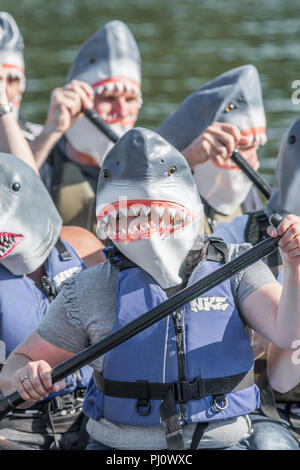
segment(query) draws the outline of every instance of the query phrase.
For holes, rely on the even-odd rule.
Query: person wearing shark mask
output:
[[[294,352],[281,351],[273,345],[269,345],[256,334],[254,343],[256,352],[259,357],[256,362],[256,369],[260,375],[258,380],[259,384],[264,390],[265,403],[262,401],[261,413],[267,417],[264,422],[260,415],[258,423],[253,423],[254,431],[253,438],[257,438],[257,445],[261,445],[265,448],[270,447],[272,443],[265,432],[266,425],[273,428],[273,438],[276,431],[275,440],[285,446],[287,445],[284,438],[287,434],[286,427],[290,427],[295,437],[299,440],[299,418],[290,410],[299,408],[299,384],[296,388],[294,374],[296,369],[290,359]],[[300,207],[298,194],[299,182],[299,154],[300,132],[300,119],[297,119],[284,134],[281,142],[277,158],[273,191],[265,209],[238,217],[229,223],[221,222],[215,231],[214,236],[221,237],[228,243],[240,243],[249,242],[256,244],[267,236],[268,217],[275,212],[285,216],[292,213],[300,216]],[[276,356],[276,365],[274,382],[278,384],[277,376],[284,371],[286,377],[292,366],[292,383],[295,388],[287,393],[274,392],[267,381],[266,372],[266,353],[268,349]],[[282,285],[284,271],[281,267],[282,263],[279,251],[274,252],[265,261],[277,277],[279,272],[278,280]],[[278,362],[282,355],[283,365],[279,366]],[[285,385],[278,390],[289,390]],[[283,423],[284,431],[280,427]],[[292,442],[289,436],[288,441]],[[274,420],[272,424],[270,419]],[[273,363],[273,359],[269,361]],[[253,421],[257,419],[257,415]]]
[[[5,345],[7,356],[33,331],[45,315],[50,304],[56,296],[65,280],[86,268],[104,260],[100,251],[103,246],[96,237],[84,229],[77,227],[62,227],[62,221],[47,190],[38,175],[26,164],[11,154],[0,153],[0,313],[0,333],[1,346]],[[83,415],[81,409],[85,389],[91,374],[91,369],[87,366],[67,378],[67,389],[63,392],[51,392],[46,401],[39,402],[27,410],[20,409],[0,421],[0,436],[35,449],[71,448],[78,438],[82,422],[84,427]],[[85,433],[80,436],[81,442],[77,442],[78,448],[83,445]],[[5,361],[5,356],[0,358],[1,367]]]
[[[96,223],[94,219],[95,195],[99,173],[105,154],[113,145],[110,139],[105,135],[81,113],[81,106],[94,109],[97,113],[112,129],[119,136],[135,125],[142,102],[141,89],[141,60],[137,44],[130,30],[123,22],[116,20],[107,23],[88,39],[80,48],[67,76],[66,85],[53,91],[51,97],[48,115],[43,131],[31,145],[34,156],[42,178],[50,192],[66,225],[79,225],[95,231]]]
[[[6,72],[6,77],[7,102],[0,101],[0,116],[12,113],[16,121],[20,124],[23,134],[30,142],[42,131],[42,127],[38,124],[30,122],[21,116],[19,112],[23,94],[25,90],[26,83],[24,57],[23,53],[24,47],[24,42],[22,34],[14,18],[8,12],[0,11],[0,68]],[[4,151],[1,146],[0,150]]]
[[[88,449],[173,449],[196,448],[251,449],[247,439],[252,434],[248,414],[259,406],[259,391],[253,380],[253,356],[250,339],[244,327],[244,322],[277,345],[288,348],[300,332],[299,273],[300,219],[295,216],[283,220],[272,235],[284,234],[285,245],[282,250],[286,274],[282,297],[280,284],[261,260],[189,304],[124,342],[90,364],[95,370],[87,390],[83,408],[89,419],[87,426],[91,439]],[[201,236],[203,220],[202,206],[189,166],[182,154],[155,132],[140,127],[127,132],[107,154],[99,176],[96,211],[98,237],[111,239],[106,249],[107,261],[89,269],[66,281],[60,293],[51,305],[46,316],[38,327],[10,356],[0,375],[0,386],[4,393],[17,389],[24,400],[36,400],[47,396],[52,387],[50,369],[86,347],[99,341],[184,287],[196,281],[246,250],[249,246],[232,246]]]
[[[273,190],[271,197],[263,210],[253,212],[237,217],[230,222],[220,222],[214,233],[215,236],[219,236],[229,243],[240,243],[249,242],[254,245],[266,237],[267,233],[268,219],[271,214],[275,212],[285,216],[292,213],[300,216],[300,207],[298,195],[299,180],[299,163],[298,163],[300,132],[300,121],[298,118],[284,134],[281,141],[276,161]],[[280,276],[281,262],[280,257],[271,255],[267,258],[266,262],[273,271],[276,276]]]
[[[228,71],[209,82],[187,97],[175,112],[158,127],[157,132],[184,154],[192,170],[197,186],[205,207],[206,223],[206,233],[211,233],[220,220],[230,220],[236,216],[249,211],[262,208],[262,203],[251,182],[247,177],[229,158],[236,147],[256,171],[259,166],[257,151],[260,145],[264,145],[266,141],[266,123],[260,82],[257,70],[253,65],[246,65]]]

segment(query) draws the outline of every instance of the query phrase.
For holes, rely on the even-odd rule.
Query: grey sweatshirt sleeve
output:
[[[251,265],[246,269],[241,271],[231,278],[230,282],[238,309],[245,298],[258,288],[265,284],[276,282],[276,279],[273,274],[264,261],[261,260]],[[246,243],[239,245],[230,245],[230,259],[233,259],[251,248],[251,244]]]
[[[82,327],[79,313],[80,311],[78,303],[75,278],[71,278],[63,284],[62,290],[56,298],[50,305],[46,315],[37,329],[38,334],[47,341],[63,349],[75,353],[80,351],[89,345],[89,340],[87,335],[84,331]]]

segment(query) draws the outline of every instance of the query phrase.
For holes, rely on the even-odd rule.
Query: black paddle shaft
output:
[[[267,199],[270,199],[272,191],[271,187],[251,166],[246,160],[239,152],[236,148],[231,156],[231,158],[235,163],[246,175],[262,193]],[[81,110],[90,121],[103,133],[115,144],[119,139],[119,137],[104,120],[99,117],[95,110],[82,107]]]
[[[83,108],[82,106],[81,110],[90,121],[102,132],[113,142],[115,143],[119,140],[119,136],[115,133],[105,121],[99,117],[95,110]]]
[[[110,335],[106,338],[83,350],[71,358],[63,362],[54,368],[52,374],[52,381],[55,382],[64,378],[130,338],[154,324],[184,305],[221,283],[225,281],[240,271],[246,268],[255,262],[268,255],[277,248],[280,237],[274,238],[267,238],[239,256],[193,284],[187,287],[168,299]],[[24,401],[17,391],[0,399],[0,419],[10,411],[14,409]],[[274,214],[270,219],[272,224],[277,227],[282,219],[280,215]]]
[[[270,199],[272,191],[271,186],[260,176],[258,172],[257,173],[242,155],[241,155],[236,148],[231,156],[231,158],[238,167],[239,167],[261,192],[267,199]]]

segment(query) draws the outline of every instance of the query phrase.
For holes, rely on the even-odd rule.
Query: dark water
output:
[[[119,19],[127,23],[139,44],[143,62],[142,84],[144,104],[137,124],[153,129],[174,110],[187,95],[209,80],[231,68],[249,63],[256,65],[261,78],[267,120],[268,142],[260,151],[262,166],[261,170],[270,183],[280,140],[284,132],[299,115],[300,104],[292,104],[292,82],[300,78],[299,64],[300,48],[299,35],[300,27],[299,0],[262,0],[258,1],[224,0],[119,0],[43,0],[1,0],[0,9],[10,12],[15,18],[23,33],[25,44],[25,55],[28,83],[22,106],[22,112],[31,120],[42,123],[45,119],[50,93],[53,88],[63,85],[69,68],[80,45],[104,23],[113,19]]]

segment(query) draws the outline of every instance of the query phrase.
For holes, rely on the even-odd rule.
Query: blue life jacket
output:
[[[0,339],[5,342],[7,356],[28,336],[33,332],[42,320],[48,309],[51,300],[53,300],[61,288],[63,281],[80,271],[85,269],[85,265],[69,243],[59,240],[57,244],[52,250],[44,265],[46,274],[42,279],[42,285],[38,286],[29,276],[16,276],[11,273],[2,265],[0,265]],[[69,376],[65,379],[66,383],[66,388],[60,392],[52,392],[48,395],[47,399],[57,395],[63,395],[72,391],[78,387],[86,387],[91,376],[92,370],[89,366],[85,366],[77,372]]]
[[[253,380],[253,370],[254,360],[251,344],[243,323],[236,308],[229,279],[192,302],[109,351],[104,356],[102,374],[95,373],[88,386],[85,396],[83,410],[90,418],[98,420],[103,418],[118,424],[136,426],[162,426],[162,418],[173,399],[181,424],[195,422],[206,422],[237,417],[248,413],[259,407],[259,391]],[[121,328],[128,323],[167,299],[166,293],[148,274],[138,267],[126,268],[120,272],[118,283],[116,320],[113,328],[113,332]],[[194,269],[187,284],[192,284],[218,268],[222,263],[207,258]]]

